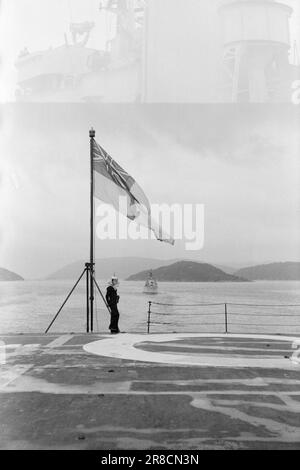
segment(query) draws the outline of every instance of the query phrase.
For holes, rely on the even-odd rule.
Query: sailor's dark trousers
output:
[[[118,309],[117,304],[112,304],[110,305],[111,315],[111,320],[109,328],[110,329],[112,333],[119,333],[119,329],[118,325],[119,319],[119,313]]]

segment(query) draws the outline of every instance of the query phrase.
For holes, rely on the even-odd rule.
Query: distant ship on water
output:
[[[158,292],[158,286],[157,281],[153,278],[153,274],[151,270],[145,283],[144,290],[143,292],[146,294],[157,294]]]

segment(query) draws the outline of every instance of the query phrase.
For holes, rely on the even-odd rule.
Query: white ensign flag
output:
[[[95,183],[95,196],[102,201],[112,205],[118,211],[120,211],[120,197],[125,197],[127,201],[127,206],[125,216],[139,225],[145,226],[153,232],[159,241],[166,242],[174,245],[174,239],[169,235],[163,232],[161,225],[154,220],[151,214],[151,207],[148,199],[143,191],[134,179],[123,169],[118,164],[94,139],[93,141],[93,163]]]

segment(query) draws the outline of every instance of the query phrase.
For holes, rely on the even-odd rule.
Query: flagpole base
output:
[[[90,308],[94,306],[95,298],[93,294],[91,295],[90,285],[95,285],[106,307],[110,314],[110,311],[103,294],[95,278],[94,273],[94,269],[95,263],[85,263],[85,268],[76,282],[52,321],[45,331],[46,335],[55,322],[70,298],[74,292],[76,288],[84,276],[86,274],[86,333],[93,333],[94,326],[93,322],[93,318]]]

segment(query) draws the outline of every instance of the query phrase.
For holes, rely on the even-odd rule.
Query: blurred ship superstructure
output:
[[[261,102],[272,101],[287,101],[290,95],[292,76],[292,68],[289,63],[290,38],[289,21],[293,11],[288,5],[271,0],[265,1],[250,1],[226,2],[220,9],[223,27],[223,43],[224,47],[223,60],[224,69],[227,74],[227,88],[225,87],[225,98],[230,98],[232,102],[239,101]]]
[[[65,34],[65,43],[60,47],[30,54],[25,48],[17,59],[18,79],[17,99],[22,101],[123,102],[178,102],[182,103],[197,102],[282,102],[290,100],[292,82],[299,77],[299,62],[292,64],[289,58],[296,54],[290,43],[290,20],[293,10],[288,6],[275,0],[187,0],[161,0],[103,0],[91,21],[70,24],[70,35]],[[97,15],[105,15],[113,25],[111,37],[106,38],[105,48],[97,47],[97,36],[106,34],[97,27]]]
[[[114,23],[114,39],[107,39],[105,49],[91,48],[88,44],[99,34],[105,35],[106,31],[98,31],[95,21],[70,24],[70,35],[65,34],[65,44],[60,47],[30,54],[25,48],[20,54],[16,63],[18,71],[18,82],[17,99],[28,101],[73,101],[77,102],[92,101],[115,102],[133,102],[139,100],[139,93],[141,78],[142,42],[143,41],[142,24],[145,3],[141,0],[108,0],[100,3],[99,10],[94,15],[99,15],[103,12],[107,13],[108,21]]]

